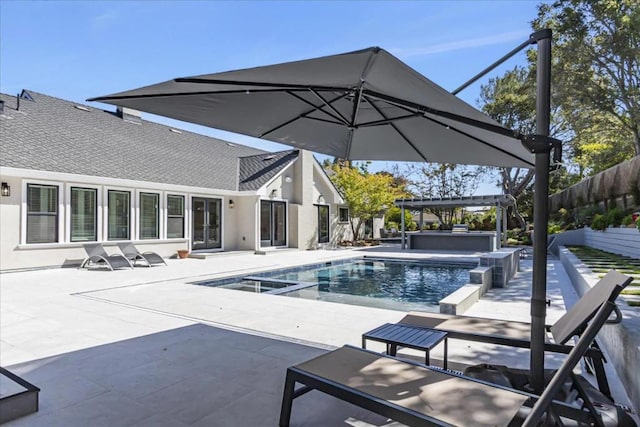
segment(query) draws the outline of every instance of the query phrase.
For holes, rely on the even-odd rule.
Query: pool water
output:
[[[357,259],[353,260],[267,272],[230,280],[197,283],[205,285],[255,292],[260,292],[302,298],[407,311],[411,310],[438,311],[438,302],[465,284],[469,282],[469,271],[475,267],[475,263],[463,262],[445,263],[441,262],[433,263],[404,260],[378,259]]]

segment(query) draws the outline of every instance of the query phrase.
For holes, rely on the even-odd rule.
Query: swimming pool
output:
[[[469,282],[469,271],[477,266],[476,262],[454,261],[424,261],[372,258],[357,258],[272,271],[212,281],[197,282],[193,284],[246,291],[283,295],[290,297],[310,299],[406,311],[413,310],[433,311],[438,312],[438,302],[465,284]]]

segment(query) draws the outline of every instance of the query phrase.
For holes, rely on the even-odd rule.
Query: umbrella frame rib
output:
[[[428,162],[426,157],[411,141],[394,123],[393,118],[389,124],[396,132],[399,135],[406,141],[409,146],[413,148],[416,153],[426,162]],[[389,120],[379,108],[365,96],[364,99],[368,100],[367,101],[376,112],[385,119]],[[350,154],[350,152],[347,153]]]

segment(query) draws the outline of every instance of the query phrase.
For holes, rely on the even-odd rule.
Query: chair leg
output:
[[[280,418],[279,425],[281,427],[289,427],[291,414],[294,395],[295,381],[292,376],[289,370],[287,370],[282,402]]]
[[[591,357],[590,362],[597,380],[599,390],[606,396],[612,400],[613,400],[611,392],[608,383],[604,366],[603,359],[600,357]]]

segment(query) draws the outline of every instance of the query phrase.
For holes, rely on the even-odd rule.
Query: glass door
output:
[[[221,199],[197,198],[192,198],[192,215],[193,233],[192,250],[205,249],[217,249],[221,248]]]
[[[318,205],[318,243],[329,243],[329,206],[323,205]]]
[[[261,247],[272,246],[282,246],[286,245],[286,203],[279,201],[268,201],[262,200],[260,207],[260,233]]]

